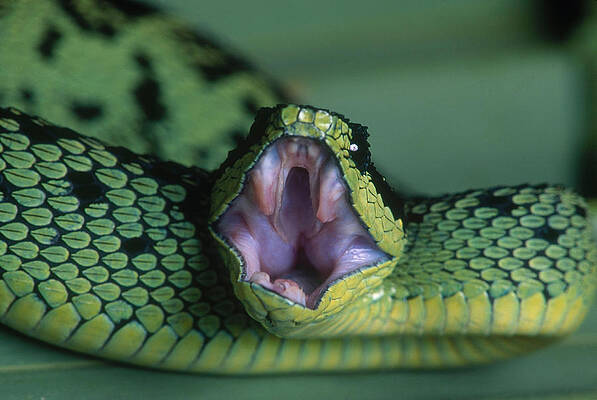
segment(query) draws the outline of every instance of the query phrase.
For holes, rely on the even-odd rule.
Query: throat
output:
[[[218,221],[216,229],[241,255],[244,269],[242,279],[256,283],[294,302],[314,309],[322,294],[331,283],[362,267],[379,263],[389,258],[378,248],[370,234],[365,230],[349,202],[347,187],[332,156],[317,142],[302,138],[286,138],[277,141],[268,148],[247,176],[245,187]]]
[[[279,212],[275,215],[279,234],[286,238],[286,242],[291,241],[296,243],[298,252],[303,249],[305,239],[313,235],[316,230],[321,227],[321,223],[316,219],[313,209],[309,183],[309,175],[306,169],[298,167],[294,167],[289,172],[284,187],[281,204]]]
[[[314,290],[324,282],[326,276],[322,276],[315,266],[311,262],[308,258],[304,249],[302,247],[298,252],[294,267],[283,276],[278,278],[291,280],[297,283],[300,288],[307,294],[313,293]]]

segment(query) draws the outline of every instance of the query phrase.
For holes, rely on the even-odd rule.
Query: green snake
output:
[[[445,367],[481,363],[507,358],[548,344],[574,330],[584,318],[596,287],[597,249],[591,237],[585,201],[570,189],[549,185],[497,187],[429,198],[406,198],[393,191],[371,161],[367,129],[336,113],[311,106],[281,105],[257,108],[283,100],[281,92],[245,62],[215,46],[174,19],[134,2],[57,0],[48,2],[0,0],[0,104],[11,107],[0,109],[0,321],[11,328],[54,345],[100,357],[148,367],[192,372],[239,373]],[[97,137],[84,136],[62,124]]]

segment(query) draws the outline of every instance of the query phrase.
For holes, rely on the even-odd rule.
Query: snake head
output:
[[[285,105],[260,110],[245,142],[232,152],[217,172],[211,199],[210,230],[219,244],[223,259],[230,271],[235,292],[249,314],[273,333],[284,336],[313,336],[315,332],[324,332],[323,325],[336,323],[355,311],[354,304],[378,299],[382,280],[393,270],[405,240],[401,217],[385,203],[392,192],[371,164],[366,128],[349,122],[342,116],[328,111],[305,106]]]

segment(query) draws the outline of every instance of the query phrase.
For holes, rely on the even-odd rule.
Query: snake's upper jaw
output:
[[[285,137],[276,141],[265,150],[252,170],[248,172],[244,188],[218,222],[216,230],[228,240],[241,254],[244,261],[243,280],[254,282],[295,302],[314,309],[323,293],[332,282],[360,268],[386,261],[388,257],[376,244],[359,219],[349,202],[348,190],[335,159],[323,144],[315,140],[296,137]]]

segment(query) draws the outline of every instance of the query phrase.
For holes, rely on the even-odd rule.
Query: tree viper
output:
[[[334,112],[310,106],[273,105],[286,100],[282,92],[239,57],[224,51],[178,21],[146,6],[130,1],[0,1],[0,104],[0,164],[0,322],[25,334],[65,348],[123,362],[155,368],[209,373],[261,373],[396,368],[429,368],[476,364],[509,357],[546,345],[576,329],[586,313],[596,287],[597,248],[591,238],[585,201],[571,190],[555,185],[496,187],[429,198],[407,198],[393,191],[371,161],[367,129]]]

